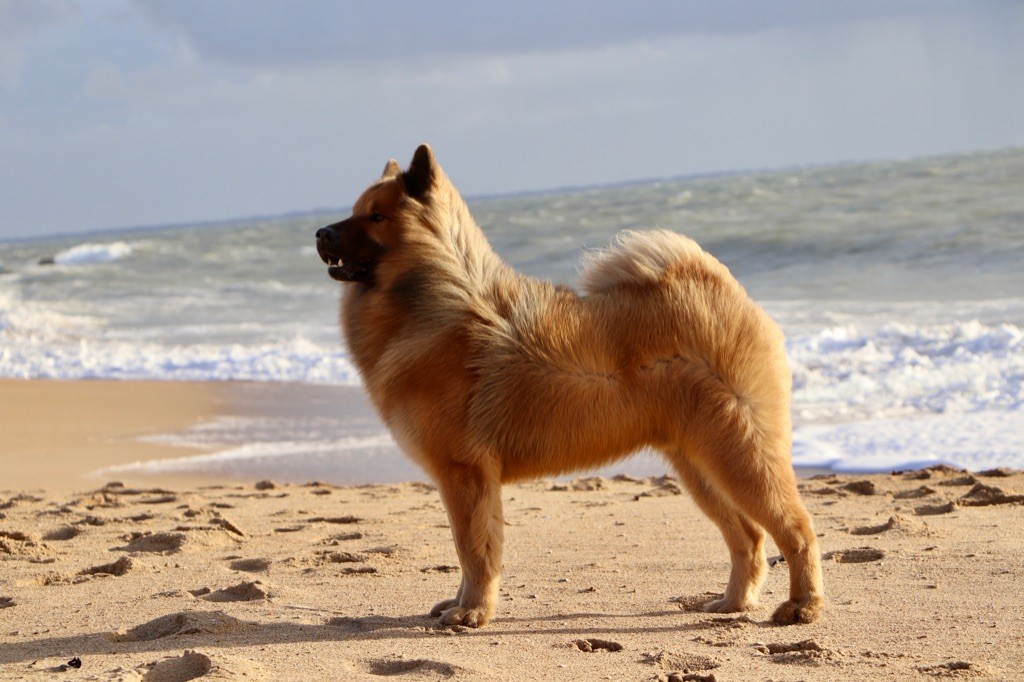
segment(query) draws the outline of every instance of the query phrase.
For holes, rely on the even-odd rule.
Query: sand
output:
[[[228,385],[202,382],[168,382],[64,381],[0,379],[0,489],[43,489],[66,492],[96,484],[88,480],[88,474],[97,468],[142,460],[186,456],[200,451],[140,441],[140,437],[181,430],[215,414],[227,400]]]
[[[786,564],[773,565],[758,609],[746,614],[706,615],[699,607],[724,588],[729,556],[716,529],[672,478],[582,478],[575,481],[542,481],[505,488],[506,544],[501,595],[495,621],[480,630],[444,627],[425,614],[434,603],[455,593],[460,574],[444,511],[432,486],[418,482],[348,487],[263,481],[90,481],[81,474],[118,461],[169,456],[134,438],[185,426],[218,413],[235,389],[218,385],[0,382],[0,464],[0,679],[188,680],[208,679],[609,680],[789,680],[1024,679],[1024,473],[1003,471],[972,473],[946,468],[867,476],[821,476],[800,481],[820,537],[828,605],[824,619],[810,626],[771,626],[770,614],[787,593]]]

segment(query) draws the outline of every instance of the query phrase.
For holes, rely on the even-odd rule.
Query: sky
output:
[[[198,222],[349,206],[392,156],[406,164],[418,143],[431,142],[440,163],[466,196],[497,194],[739,170],[862,160],[901,158],[1024,145],[1024,2],[1017,0],[638,0],[462,2],[302,0],[0,0],[0,240],[126,227]]]

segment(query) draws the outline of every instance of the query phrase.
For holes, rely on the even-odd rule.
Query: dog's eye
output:
[[[374,222],[380,222],[386,219],[382,214],[376,213],[372,213],[370,217],[370,220]]]

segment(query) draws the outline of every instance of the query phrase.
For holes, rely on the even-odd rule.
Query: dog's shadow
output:
[[[232,626],[223,630],[174,632],[149,639],[132,639],[110,632],[100,632],[66,637],[51,637],[5,644],[0,651],[0,665],[72,655],[83,658],[92,655],[129,654],[201,648],[215,640],[218,648],[239,648],[288,643],[394,640],[414,640],[448,635],[462,637],[535,637],[539,635],[565,635],[574,639],[582,636],[664,632],[689,632],[720,628],[739,622],[757,627],[771,626],[743,618],[709,617],[694,623],[667,622],[664,626],[650,626],[649,618],[673,619],[682,613],[679,609],[636,614],[624,613],[582,613],[560,614],[535,618],[498,618],[482,629],[442,626],[430,615],[391,616],[333,616],[322,625],[275,622],[261,623],[238,620],[221,615],[232,622]],[[644,625],[600,626],[587,625],[586,621],[605,621],[609,619],[644,619]],[[198,611],[171,614],[176,617],[201,616],[211,612]],[[571,621],[580,621],[579,626],[567,625]],[[132,630],[145,628],[147,623]]]

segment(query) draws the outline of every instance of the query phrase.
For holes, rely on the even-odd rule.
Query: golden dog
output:
[[[791,463],[790,376],[781,331],[722,265],[690,239],[668,231],[624,232],[610,248],[589,258],[581,273],[582,294],[516,273],[495,254],[428,146],[422,145],[405,172],[391,159],[380,180],[358,197],[351,217],[316,232],[317,249],[332,278],[344,282],[340,316],[348,348],[375,406],[405,452],[432,476],[447,510],[463,575],[456,597],[436,604],[431,613],[444,623],[479,627],[493,618],[502,563],[503,519],[500,493],[502,483],[602,466],[648,445],[661,452],[678,473],[701,508],[719,526],[731,554],[732,570],[723,597],[706,605],[708,612],[734,612],[753,608],[767,571],[764,549],[765,530],[776,540],[790,570],[790,597],[772,615],[777,624],[813,622],[824,605],[819,554],[811,520],[799,496]]]

